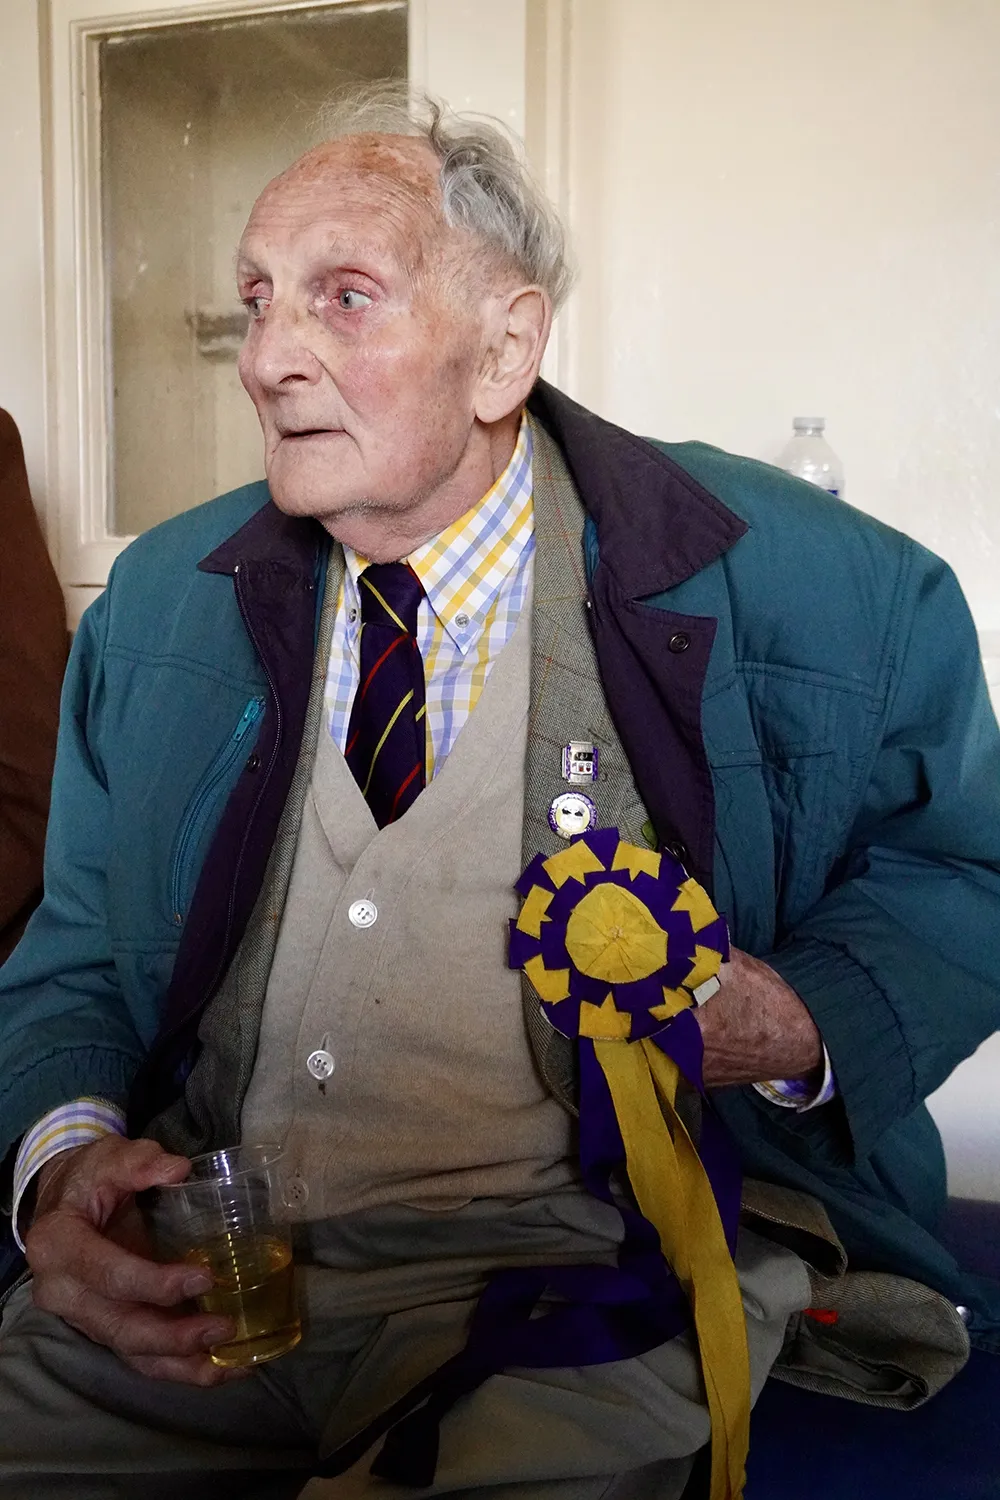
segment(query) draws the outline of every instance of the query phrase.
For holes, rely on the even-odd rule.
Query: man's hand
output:
[[[821,1036],[808,1010],[794,990],[765,963],[733,947],[730,962],[720,970],[721,989],[696,1012],[704,1043],[704,1080],[707,1087],[782,1079],[805,1078],[821,1066],[823,1056]]]
[[[154,1262],[134,1194],[144,1188],[181,1182],[188,1174],[188,1160],[165,1152],[156,1142],[110,1137],[60,1153],[40,1170],[33,1224],[25,1237],[26,1255],[34,1276],[33,1295],[36,1306],[58,1315],[89,1338],[114,1350],[126,1364],[144,1375],[203,1386],[220,1385],[231,1374],[213,1365],[205,1350],[234,1335],[231,1321],[197,1312],[183,1304],[207,1291],[213,1282],[208,1272],[180,1263],[165,1265]]]

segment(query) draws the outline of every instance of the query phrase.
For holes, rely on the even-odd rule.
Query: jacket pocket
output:
[[[887,1273],[858,1271],[829,1282],[813,1278],[813,1295],[818,1305],[793,1316],[771,1376],[801,1388],[853,1400],[862,1404],[908,1410],[923,1404],[960,1371],[969,1359],[969,1334],[956,1308],[937,1292],[911,1280]]]
[[[760,1235],[791,1250],[822,1278],[832,1280],[842,1277],[847,1269],[847,1255],[822,1203],[809,1194],[763,1180],[744,1177],[741,1198],[741,1221]]]
[[[256,725],[264,712],[265,700],[260,695],[249,700],[232,733],[219,751],[196,787],[179,825],[171,858],[170,889],[170,908],[175,924],[182,925],[195,873],[195,862],[200,852],[204,834],[217,802],[217,793],[240,756],[247,735]]]

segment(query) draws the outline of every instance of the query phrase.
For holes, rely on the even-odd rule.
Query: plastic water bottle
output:
[[[837,497],[844,496],[844,479],[843,464],[824,438],[825,419],[820,417],[796,417],[793,421],[794,435],[779,455],[777,465],[789,473],[816,485]]]

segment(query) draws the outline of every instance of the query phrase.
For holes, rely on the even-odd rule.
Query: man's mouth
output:
[[[335,428],[315,427],[285,431],[281,433],[282,440],[292,439],[297,440],[338,435],[344,430]]]

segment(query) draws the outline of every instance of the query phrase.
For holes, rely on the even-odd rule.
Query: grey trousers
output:
[[[472,1311],[501,1239],[506,1264],[603,1257],[614,1247],[617,1215],[590,1200],[565,1198],[521,1204],[478,1204],[446,1216],[378,1209],[307,1233],[299,1279],[306,1332],[300,1347],[245,1379],[207,1392],[140,1376],[56,1318],[35,1308],[27,1285],[11,1298],[0,1326],[0,1497],[4,1500],[227,1500],[238,1495],[264,1500],[398,1500],[414,1493],[368,1475],[372,1453],[335,1480],[308,1477],[317,1455],[330,1452],[463,1345]],[[443,1419],[437,1481],[420,1495],[497,1500],[676,1500],[684,1489],[693,1454],[708,1441],[709,1427],[695,1352],[683,1335],[641,1358],[585,1368],[503,1372],[461,1402]],[[809,1301],[809,1280],[798,1258],[744,1232],[737,1256],[748,1326],[754,1399],[779,1349],[789,1315]]]

